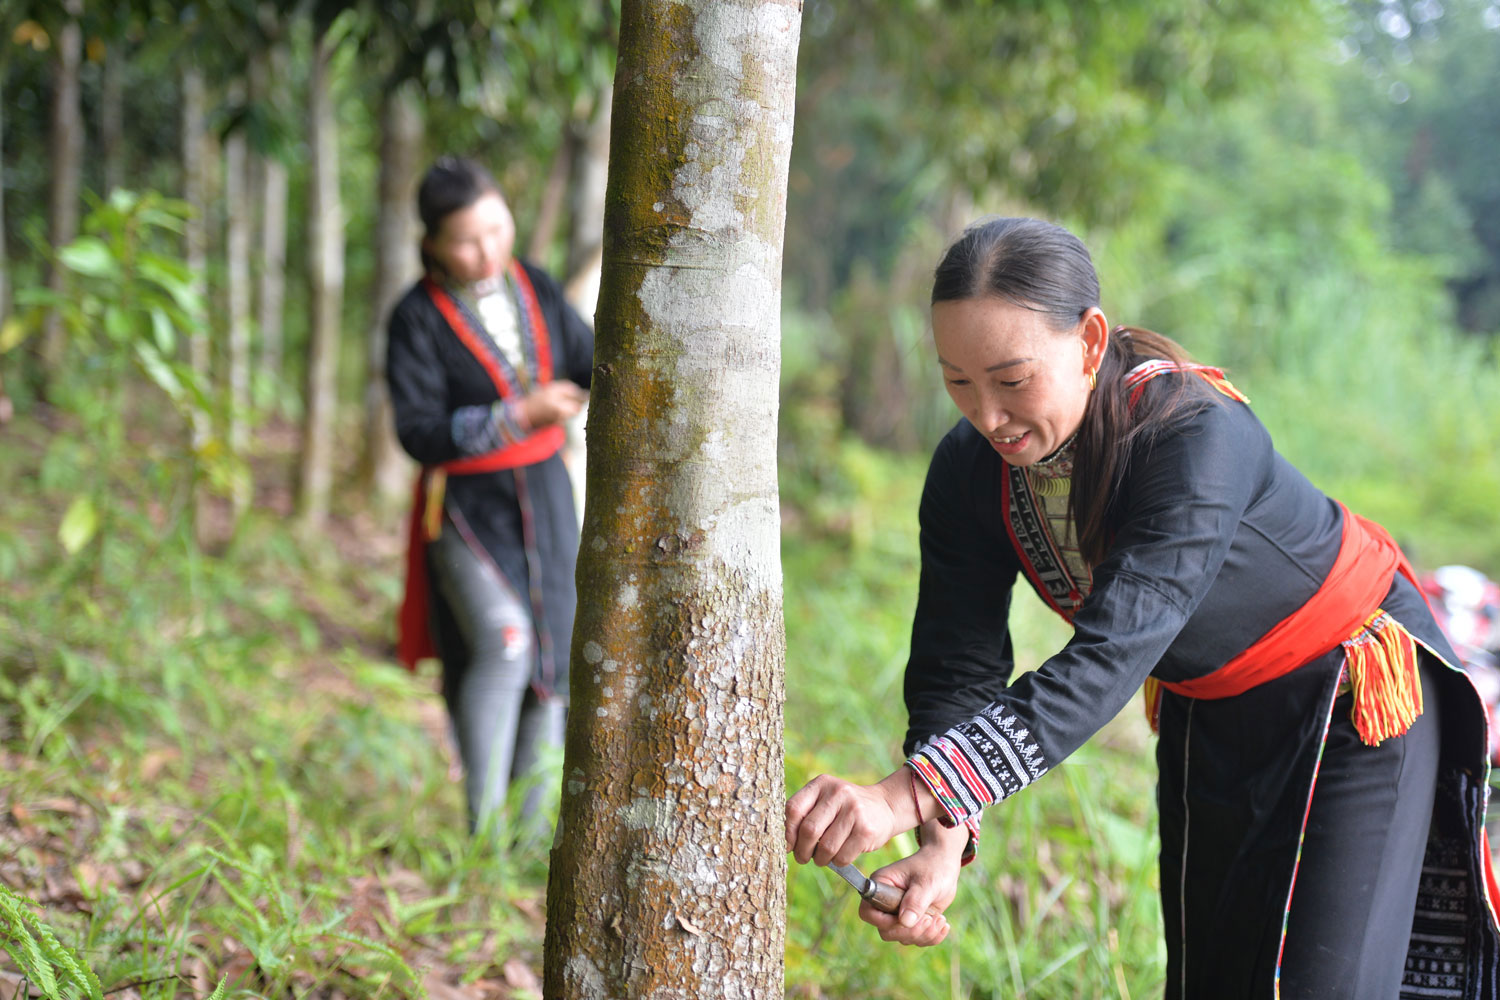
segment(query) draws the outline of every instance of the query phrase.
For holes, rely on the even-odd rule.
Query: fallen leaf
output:
[[[40,997],[43,990],[23,975],[6,971],[0,969],[0,995],[10,1000],[24,996],[29,997]]]
[[[424,978],[423,985],[430,1000],[474,1000],[468,993],[446,982],[437,971],[429,971]]]
[[[521,989],[540,990],[541,982],[531,968],[523,960],[516,958],[509,958],[502,964],[502,973],[505,984],[514,989]]]

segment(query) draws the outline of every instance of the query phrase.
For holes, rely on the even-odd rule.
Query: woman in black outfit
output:
[[[510,781],[529,773],[543,748],[561,746],[567,691],[567,661],[575,606],[574,577],[578,532],[569,476],[558,453],[564,439],[562,422],[580,411],[590,383],[593,335],[546,272],[512,256],[515,232],[511,215],[493,179],[472,161],[445,156],[425,174],[418,192],[425,276],[397,303],[390,321],[387,371],[398,438],[421,466],[412,513],[407,590],[401,613],[399,656],[410,667],[424,656],[439,655],[443,666],[443,690],[463,764],[471,829],[478,828],[503,802]],[[522,804],[520,822],[535,825],[539,788]]]
[[[787,802],[787,843],[799,861],[846,863],[903,830],[922,826],[920,851],[876,874],[906,891],[899,917],[860,908],[886,939],[921,945],[942,941],[961,863],[971,856],[982,809],[1017,793],[1069,755],[1145,686],[1149,715],[1158,726],[1160,860],[1169,998],[1301,998],[1494,997],[1500,989],[1500,931],[1483,825],[1488,773],[1484,711],[1386,532],[1322,494],[1278,454],[1244,398],[1218,370],[1191,363],[1176,344],[1152,332],[1108,326],[1088,250],[1064,229],[1032,219],[995,219],[971,227],[949,248],[936,272],[931,316],[942,375],[963,417],[935,450],[921,504],[921,576],[905,689],[910,719],[903,767],[871,787],[821,775]],[[1007,615],[1018,575],[1075,629],[1058,654],[1014,680]]]

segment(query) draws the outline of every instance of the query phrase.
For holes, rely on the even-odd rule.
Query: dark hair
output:
[[[1202,380],[1191,376],[1155,380],[1132,409],[1122,377],[1134,366],[1153,357],[1188,362],[1188,353],[1168,337],[1140,328],[1116,327],[1111,333],[1077,436],[1069,508],[1082,554],[1092,566],[1103,561],[1118,525],[1120,492],[1137,437],[1148,443],[1169,427],[1212,403],[1215,392]],[[971,225],[948,248],[935,271],[932,303],[992,297],[1038,312],[1055,333],[1071,332],[1100,301],[1099,280],[1086,246],[1068,230],[1047,221],[1025,218],[990,218]]]
[[[453,213],[469,207],[488,194],[500,194],[500,188],[491,175],[480,164],[466,158],[454,156],[442,156],[424,174],[417,191],[417,210],[427,238],[434,237],[440,232],[444,218]],[[421,252],[423,267],[429,272],[441,271],[441,266],[423,248]]]

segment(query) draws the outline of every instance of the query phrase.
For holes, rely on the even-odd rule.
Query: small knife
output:
[[[864,876],[856,866],[829,864],[828,867],[840,876],[859,893],[862,898],[869,901],[875,908],[887,913],[897,913],[904,895],[903,890],[887,883],[874,881]]]

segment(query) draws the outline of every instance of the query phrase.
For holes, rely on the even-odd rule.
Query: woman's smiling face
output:
[[[938,302],[932,306],[932,321],[937,352],[947,391],[964,416],[980,431],[1008,464],[1025,467],[1051,454],[1066,442],[1081,425],[1090,391],[1089,376],[1098,370],[1108,335],[1108,324],[1100,310],[1091,307],[1073,329],[1058,331],[1049,326],[1047,315],[994,296]]]

